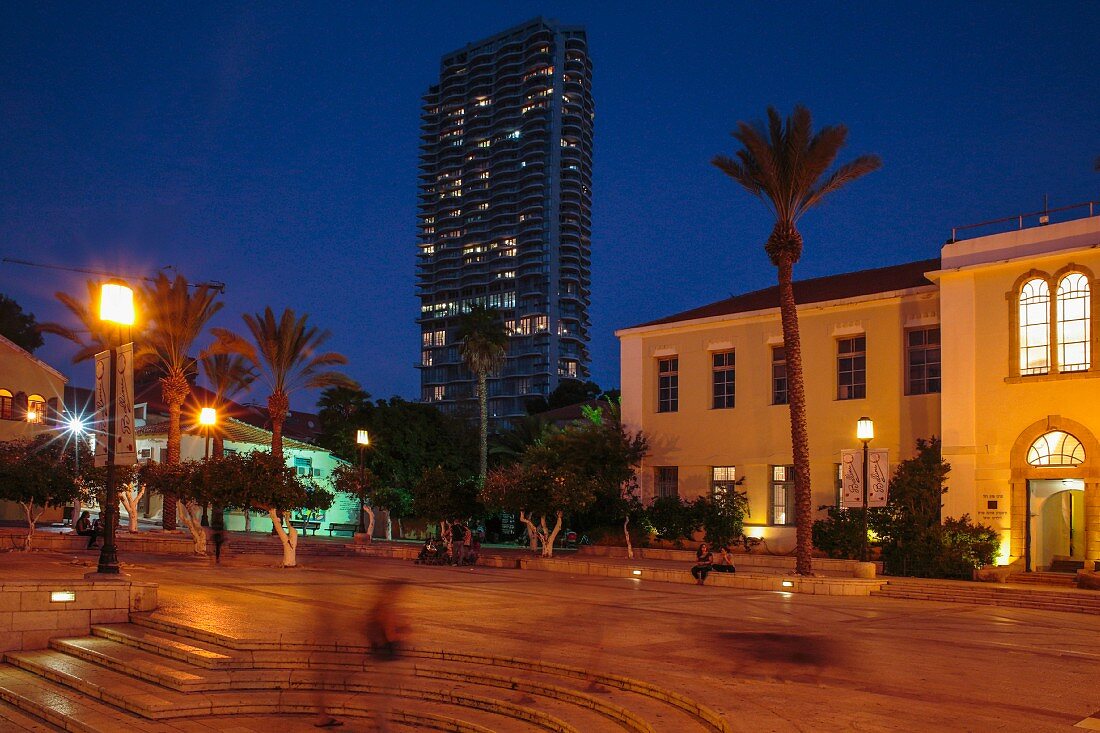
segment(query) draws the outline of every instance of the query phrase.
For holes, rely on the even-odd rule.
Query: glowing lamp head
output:
[[[135,318],[135,313],[132,289],[123,284],[108,282],[101,285],[100,310],[100,319],[122,325],[133,325]]]
[[[199,423],[204,426],[213,426],[216,422],[216,412],[215,408],[205,407],[200,409]]]
[[[369,436],[367,430],[359,429],[361,430],[357,430],[356,439],[357,444],[361,446],[369,446]]]
[[[69,431],[77,435],[81,435],[85,429],[83,420],[78,417],[72,417],[68,420],[67,427]]]
[[[28,422],[33,423],[37,423],[39,420],[39,415],[38,411],[31,409],[26,414],[26,418]]]
[[[860,417],[857,423],[857,438],[862,441],[869,441],[874,439],[874,427],[872,419],[868,417]]]

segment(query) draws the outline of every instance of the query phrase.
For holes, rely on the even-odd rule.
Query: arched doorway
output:
[[[1023,559],[1027,571],[1073,572],[1084,567],[1092,568],[1092,563],[1100,558],[1100,522],[1097,517],[1099,487],[1095,468],[1100,458],[1100,447],[1090,431],[1079,423],[1053,416],[1034,424],[1018,437],[1012,452],[1012,535],[1013,554]]]

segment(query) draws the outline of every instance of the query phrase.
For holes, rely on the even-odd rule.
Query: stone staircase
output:
[[[236,731],[307,731],[322,710],[341,718],[366,720],[382,714],[400,731],[438,730],[459,733],[488,733],[492,731],[553,731],[557,733],[598,733],[605,731],[700,733],[733,731],[726,719],[682,694],[639,680],[536,660],[420,648],[403,650],[393,662],[375,662],[364,648],[348,645],[238,640],[136,613],[131,623],[93,626],[91,636],[53,639],[48,649],[7,653],[0,667],[0,731],[6,720],[32,731],[64,730],[85,733],[176,731],[195,733],[231,728]],[[254,728],[244,724],[251,716],[262,716]]]
[[[1076,577],[1074,573],[1052,572],[1027,572],[1025,573],[1014,573],[1008,576],[1007,582],[1013,584],[1025,584],[1052,587],[1076,588]]]
[[[880,597],[962,603],[1093,614],[1100,614],[1100,592],[1090,591],[1067,587],[1042,587],[1035,581],[1029,585],[979,583],[966,581],[890,578],[888,583],[879,590],[872,592],[871,596]]]

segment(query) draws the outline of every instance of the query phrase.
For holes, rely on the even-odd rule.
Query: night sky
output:
[[[171,264],[191,280],[223,280],[228,286],[218,325],[239,326],[242,312],[290,306],[333,333],[330,347],[349,356],[348,372],[376,397],[418,397],[418,304],[414,296],[416,165],[420,94],[436,80],[440,55],[540,14],[587,27],[594,72],[596,115],[592,265],[593,378],[606,387],[618,384],[618,349],[613,330],[771,284],[775,274],[761,248],[771,224],[765,209],[708,163],[713,154],[735,150],[729,134],[738,120],[761,118],[767,105],[807,104],[819,124],[846,123],[851,129],[846,157],[871,151],[883,157],[884,168],[843,191],[804,220],[806,247],[797,278],[934,257],[953,226],[1040,209],[1047,193],[1052,207],[1100,198],[1100,175],[1091,168],[1100,151],[1099,3],[760,3],[464,2],[206,4],[6,2],[0,6],[0,256],[136,274]],[[63,317],[53,291],[82,292],[84,275],[0,263],[0,289],[44,321]],[[51,336],[38,354],[85,387],[91,383],[91,365],[72,366],[70,345]],[[309,409],[313,395],[300,395],[294,405]]]

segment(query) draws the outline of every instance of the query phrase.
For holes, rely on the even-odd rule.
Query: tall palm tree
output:
[[[503,364],[506,354],[508,335],[504,325],[496,311],[476,303],[469,311],[460,317],[456,336],[460,343],[460,352],[465,365],[476,376],[480,421],[479,476],[483,485],[487,472],[488,435],[487,376],[497,371]]]
[[[224,305],[217,298],[219,290],[204,284],[192,287],[181,274],[173,280],[162,272],[138,292],[138,301],[148,325],[144,339],[135,347],[135,360],[153,364],[160,375],[161,395],[169,413],[166,464],[171,465],[179,464],[181,455],[181,416],[182,406],[191,393],[191,380],[197,372],[197,360],[190,352],[211,319]],[[162,525],[165,529],[174,529],[176,525],[176,499],[166,494],[163,498]]]
[[[227,402],[248,389],[259,376],[252,364],[239,354],[205,353],[200,358],[200,366],[205,379],[214,395],[214,406],[220,419],[225,415],[224,407]],[[219,458],[224,456],[224,435],[220,429],[214,429],[212,442],[214,457]]]
[[[326,368],[347,363],[346,357],[336,352],[319,352],[320,347],[330,337],[330,333],[307,325],[308,315],[297,316],[291,309],[285,309],[278,320],[269,306],[262,314],[244,314],[243,318],[252,341],[226,329],[218,328],[212,330],[220,342],[210,349],[212,353],[239,354],[255,367],[270,389],[268,408],[272,429],[272,454],[283,459],[283,425],[289,411],[290,394],[299,389],[311,389],[338,386],[356,387],[356,383],[341,373]]]
[[[713,157],[712,163],[768,206],[775,218],[773,229],[765,244],[765,250],[778,271],[779,300],[787,368],[789,406],[795,479],[796,521],[796,572],[803,575],[812,574],[812,501],[805,397],[798,320],[793,288],[793,267],[802,254],[803,240],[797,226],[800,218],[832,192],[881,167],[881,160],[875,155],[860,156],[826,175],[846,141],[848,131],[844,124],[826,127],[814,133],[810,111],[799,104],[785,122],[774,108],[768,107],[768,124],[739,122],[733,137],[742,145],[733,158],[721,155]]]

